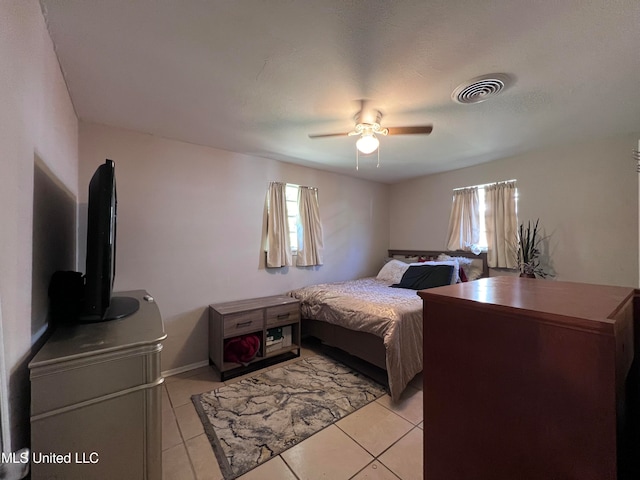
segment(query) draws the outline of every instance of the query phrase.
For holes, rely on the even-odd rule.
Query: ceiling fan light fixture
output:
[[[357,149],[364,154],[370,154],[374,152],[379,146],[379,141],[373,132],[368,134],[364,134],[357,140],[356,145]]]

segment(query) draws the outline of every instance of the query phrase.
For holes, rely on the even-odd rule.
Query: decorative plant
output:
[[[532,227],[531,221],[528,222],[526,229],[522,223],[519,228],[518,259],[518,266],[522,276],[528,276],[532,277],[539,276],[543,278],[547,276],[546,272],[542,268],[539,261],[540,251],[538,247],[542,239],[539,232],[539,218]]]

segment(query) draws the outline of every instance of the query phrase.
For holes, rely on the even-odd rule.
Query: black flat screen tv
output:
[[[79,322],[98,322],[123,318],[137,311],[139,307],[139,301],[135,298],[119,296],[113,296],[113,286],[115,278],[116,252],[117,196],[116,192],[115,165],[112,160],[107,159],[104,164],[100,165],[94,174],[89,184],[86,257],[86,264],[82,312],[79,318]]]

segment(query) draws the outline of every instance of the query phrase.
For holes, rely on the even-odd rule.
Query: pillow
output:
[[[453,257],[445,254],[441,254],[438,258],[439,261],[454,260],[458,262],[461,269],[463,269],[468,281],[471,281],[479,278],[483,275],[482,260],[480,259],[474,259],[466,257],[456,256],[458,257]]]
[[[480,278],[483,275],[482,260],[472,260],[471,265],[470,263],[468,269],[466,272],[467,276],[470,281]]]
[[[403,262],[398,260],[391,260],[382,267],[377,276],[376,279],[385,281],[391,283],[398,283],[401,279],[406,270],[409,268],[409,264]]]
[[[460,278],[459,273],[460,266],[456,259],[452,259],[445,261],[429,261],[409,264],[414,266],[429,265],[444,265],[451,266],[455,269],[451,279],[451,284],[455,284],[461,282]]]
[[[450,285],[454,274],[454,266],[450,265],[412,265],[406,270],[399,283],[391,285],[391,287],[418,290],[432,288],[441,286]]]

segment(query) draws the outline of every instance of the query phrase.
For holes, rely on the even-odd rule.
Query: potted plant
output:
[[[526,229],[522,223],[519,228],[518,249],[518,267],[520,271],[520,277],[537,278],[535,276],[546,277],[546,273],[541,266],[539,261],[540,251],[538,247],[542,239],[539,232],[539,218],[532,227],[531,221],[527,222]]]

